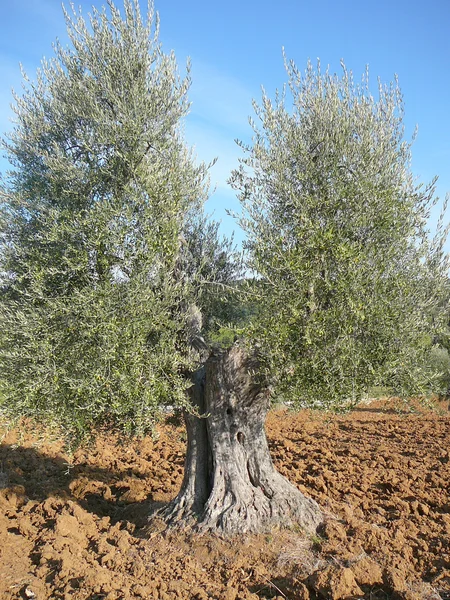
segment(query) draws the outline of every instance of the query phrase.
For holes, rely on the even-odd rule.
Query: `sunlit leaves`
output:
[[[410,169],[411,144],[403,140],[403,100],[397,82],[378,86],[378,95],[372,95],[367,71],[358,85],[343,64],[341,77],[309,65],[303,75],[292,62],[286,63],[289,94],[278,94],[273,102],[264,91],[261,104],[253,104],[259,122],[254,122],[253,144],[243,148],[244,158],[230,180],[239,193],[244,213],[239,221],[248,236],[246,244],[250,266],[261,280],[257,288],[263,308],[249,333],[261,348],[266,348],[267,367],[278,375],[278,391],[304,404],[338,407],[357,401],[375,385],[383,385],[393,393],[424,393],[433,388],[433,374],[426,366],[434,335],[442,325],[442,293],[448,277],[448,262],[441,250],[446,228],[440,230],[434,243],[429,239],[426,224],[430,209],[435,204],[434,181],[427,187],[417,184]]]
[[[108,423],[136,433],[149,429],[161,404],[184,404],[186,384],[184,373],[194,366],[185,343],[183,309],[198,291],[190,278],[180,276],[180,241],[187,227],[189,213],[200,212],[208,191],[207,166],[196,164],[181,135],[180,124],[188,109],[189,75],[180,77],[174,55],[164,53],[158,40],[158,25],[151,2],[147,19],[140,13],[138,0],[126,0],[121,11],[110,2],[101,12],[94,9],[88,22],[78,11],[65,13],[71,46],[55,45],[55,58],[43,62],[35,80],[27,80],[23,96],[15,98],[16,125],[5,145],[12,168],[1,191],[1,256],[0,359],[2,410],[57,421],[80,437],[94,424]]]

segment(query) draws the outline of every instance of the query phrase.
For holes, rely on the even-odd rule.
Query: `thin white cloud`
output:
[[[197,159],[208,163],[217,157],[217,163],[210,169],[211,186],[214,191],[206,205],[207,212],[212,213],[213,218],[221,222],[221,231],[228,236],[235,232],[235,242],[241,243],[244,235],[227,211],[240,212],[240,206],[235,192],[227,182],[233,169],[237,168],[242,152],[234,139],[242,139],[245,143],[250,141],[252,132],[247,118],[252,114],[252,98],[258,95],[258,90],[253,90],[237,79],[203,62],[192,59],[192,85],[188,96],[192,103],[191,112],[185,123],[185,131],[187,143],[194,148]]]
[[[185,131],[188,144],[194,147],[198,159],[207,162],[217,158],[217,162],[210,172],[212,188],[216,190],[208,204],[217,213],[216,217],[227,222],[226,209],[239,210],[239,205],[234,191],[227,183],[233,169],[238,166],[238,160],[242,155],[242,151],[235,142],[235,138],[249,141],[251,137],[251,129],[248,122],[248,117],[252,112],[252,100],[254,92],[239,80],[203,62],[192,59],[192,86],[190,90],[189,97],[192,102],[191,112],[185,124]]]
[[[233,169],[238,166],[238,159],[241,155],[241,151],[230,135],[226,135],[220,128],[214,128],[213,124],[202,121],[188,120],[185,128],[187,143],[194,148],[197,159],[208,163],[217,157],[217,161],[210,171],[212,194],[205,207],[207,212],[216,220],[221,221],[221,232],[228,236],[235,231],[235,240],[240,243],[243,238],[243,234],[238,228],[234,219],[226,211],[239,212],[240,208],[235,192],[227,182]]]
[[[248,116],[252,111],[252,99],[255,94],[255,90],[248,89],[242,82],[226,73],[221,72],[212,66],[193,59],[192,64],[192,84],[189,95],[192,104],[191,113],[197,119],[201,119],[209,123],[214,123],[216,128],[229,131],[233,130],[237,135],[248,130]]]

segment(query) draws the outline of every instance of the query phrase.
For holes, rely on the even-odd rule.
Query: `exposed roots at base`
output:
[[[194,414],[185,414],[188,441],[183,484],[179,494],[172,502],[157,512],[157,516],[165,520],[168,527],[188,527],[200,532],[210,532],[228,535],[243,533],[264,533],[276,527],[298,526],[308,534],[314,534],[323,520],[323,515],[316,502],[306,497],[276,470],[271,459],[264,428],[264,424],[269,406],[269,394],[267,386],[252,375],[256,368],[255,358],[250,358],[242,348],[234,347],[227,352],[220,352],[210,357],[203,368],[193,374],[190,398],[198,413],[207,417],[199,417]]]

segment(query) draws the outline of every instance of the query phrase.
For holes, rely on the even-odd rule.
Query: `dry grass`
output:
[[[314,545],[314,541],[299,536],[295,536],[288,542],[278,558],[278,566],[283,567],[291,565],[295,565],[303,575],[308,576],[326,564],[313,549]]]

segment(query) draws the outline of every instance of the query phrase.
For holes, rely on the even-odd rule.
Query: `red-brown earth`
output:
[[[322,530],[314,538],[305,538],[299,530],[280,531],[225,540],[218,537],[166,531],[154,524],[150,529],[146,520],[150,503],[165,503],[176,494],[182,479],[185,443],[183,429],[168,422],[160,426],[155,437],[125,443],[113,435],[99,434],[93,446],[79,450],[70,458],[52,435],[27,424],[4,433],[0,454],[0,600],[24,598],[39,600],[56,599],[91,600],[164,599],[229,600],[345,598],[433,600],[450,599],[450,414],[444,405],[437,411],[399,411],[393,403],[380,402],[363,405],[348,415],[331,417],[305,411],[297,414],[283,410],[270,412],[267,429],[272,455],[278,469],[303,491],[318,501],[328,517]]]

